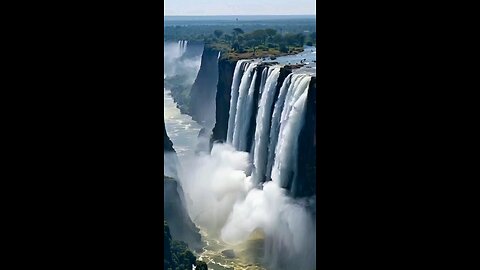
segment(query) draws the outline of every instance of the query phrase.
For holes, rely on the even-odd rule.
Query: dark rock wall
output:
[[[218,77],[217,90],[215,99],[216,107],[215,120],[216,118],[215,125],[213,131],[212,138],[212,142],[225,142],[227,135],[229,112],[230,106],[231,88],[236,61],[232,61],[225,59],[220,59],[218,65]]]
[[[219,76],[218,67],[218,54],[219,52],[208,47],[204,47],[199,71],[190,92],[190,110],[192,118],[203,125],[203,126],[212,129],[215,122],[215,97],[217,89],[217,84]]]
[[[317,92],[316,85],[316,77],[312,77],[309,88],[307,99],[307,105],[305,119],[305,123],[299,135],[298,143],[299,143],[297,164],[298,168],[298,174],[294,176],[293,184],[291,192],[294,197],[302,197],[314,195],[316,192],[316,96]]]
[[[170,151],[174,152],[173,145],[173,144],[169,137],[168,136],[167,131],[166,133],[165,121],[163,122],[164,126],[164,152],[168,152]]]
[[[164,218],[169,224],[171,234],[174,239],[186,242],[191,248],[196,249],[201,248],[201,235],[199,234],[199,230],[192,221],[189,216],[182,201],[184,201],[184,195],[181,187],[176,180],[165,176],[164,179]]]
[[[182,56],[183,59],[188,58],[196,57],[201,56],[204,48],[204,46],[203,42],[200,42],[188,41],[186,50],[184,54]]]

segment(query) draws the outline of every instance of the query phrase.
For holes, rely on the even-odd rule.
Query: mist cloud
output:
[[[247,152],[236,151],[230,144],[214,144],[210,155],[206,153],[200,153],[194,157],[186,158],[179,171],[179,178],[185,194],[189,215],[196,224],[208,231],[210,235],[218,237],[224,242],[233,246],[247,241],[254,230],[262,230],[265,236],[265,262],[276,269],[289,269],[295,265],[295,269],[315,269],[315,237],[316,231],[314,218],[307,208],[309,202],[305,200],[296,200],[288,196],[285,189],[280,187],[274,182],[266,182],[261,189],[254,188],[249,177],[245,173],[251,165]]]

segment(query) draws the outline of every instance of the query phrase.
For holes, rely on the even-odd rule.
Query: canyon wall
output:
[[[173,145],[173,144],[169,137],[168,136],[165,125],[165,121],[163,121],[164,133],[164,152],[174,152]]]
[[[234,61],[226,59],[220,59],[218,65],[218,81],[216,94],[215,99],[216,108],[215,119],[216,119],[215,124],[213,131],[212,138],[212,142],[225,142],[226,140],[228,124],[229,113],[231,93],[231,89],[234,71],[237,61]]]
[[[202,55],[200,68],[190,91],[190,111],[192,118],[206,128],[211,130],[215,122],[215,96],[217,88],[217,84],[219,75],[218,68],[218,62],[219,52],[213,49],[206,47],[204,47]]]

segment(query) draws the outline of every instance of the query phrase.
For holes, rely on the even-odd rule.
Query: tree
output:
[[[196,259],[192,252],[188,248],[188,246],[185,242],[173,240],[170,233],[169,228],[165,220],[164,223],[164,269],[187,270],[191,269],[191,265],[196,263]]]
[[[170,231],[168,225],[164,219],[164,249],[165,259],[170,260],[171,260],[171,247],[170,249],[171,243],[171,236]]]
[[[234,28],[232,34],[234,38],[234,40],[236,40],[238,36],[244,33],[244,31],[242,29],[238,28]]]
[[[233,33],[236,33],[237,35],[242,34],[245,32],[240,28],[234,28],[233,31]]]
[[[298,33],[300,34],[297,34],[297,38],[296,39],[297,43],[295,43],[299,46],[303,46],[305,42],[305,35],[302,34],[302,33]]]
[[[238,42],[241,44],[244,42],[245,38],[241,35],[237,37]]]
[[[313,43],[316,43],[316,32],[312,32],[310,35],[310,38]]]
[[[245,46],[253,48],[251,47],[254,47],[258,45],[258,44],[255,40],[251,39],[249,39],[249,40],[245,42]]]
[[[259,29],[261,30],[256,30],[253,32],[252,33],[252,38],[256,40],[259,44],[265,44],[267,36],[267,34],[265,30],[263,30]]]
[[[277,32],[276,30],[272,29],[265,29],[266,34],[271,37],[272,36],[274,36]]]
[[[215,30],[214,33],[214,35],[218,38],[220,38],[222,36],[223,32],[224,31],[219,30]]]
[[[301,33],[296,34],[290,33],[289,33],[284,36],[284,39],[288,46],[303,46],[305,40],[305,36]]]
[[[224,37],[225,41],[230,42],[234,39],[233,38],[231,35],[225,34]]]
[[[283,39],[282,35],[278,34],[276,34],[272,37],[272,41],[275,43],[280,43]]]
[[[240,47],[239,43],[236,41],[232,44],[232,46],[233,50],[238,51]]]
[[[196,261],[196,270],[208,270],[207,264],[205,262],[201,261]]]
[[[277,31],[273,29],[266,29],[265,32],[267,36],[267,39],[270,41],[272,41],[273,37],[277,34]]]
[[[183,264],[186,265],[190,265],[194,264],[196,259],[192,252],[188,250],[185,250],[182,254]]]

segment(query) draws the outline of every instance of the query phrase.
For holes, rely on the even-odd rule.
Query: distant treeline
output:
[[[251,32],[262,29],[271,29],[275,30],[280,34],[292,34],[302,33],[306,35],[316,31],[315,19],[292,19],[288,20],[270,20],[248,21],[232,21],[228,22],[224,21],[220,22],[212,21],[187,21],[183,22],[179,21],[173,22],[165,22],[164,33],[164,40],[203,40],[209,37],[216,30],[222,31],[224,33],[231,33],[236,28],[240,28],[245,32]]]
[[[253,32],[245,33],[243,29],[235,27],[231,33],[225,33],[221,30],[215,30],[212,35],[210,35],[204,39],[205,43],[213,45],[220,48],[224,47],[227,51],[240,52],[240,53],[248,51],[262,50],[273,51],[277,50],[282,53],[288,52],[290,48],[297,48],[302,47],[305,45],[312,46],[316,44],[316,32],[306,33],[287,33],[282,35],[276,30],[271,28],[254,30]]]

